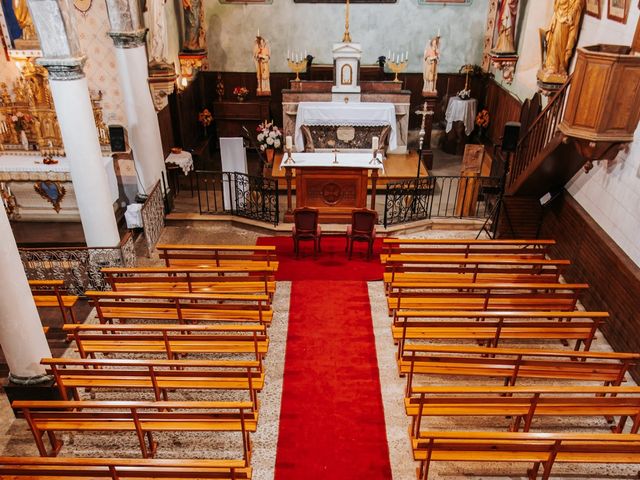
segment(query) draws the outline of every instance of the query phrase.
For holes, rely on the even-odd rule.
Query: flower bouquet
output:
[[[488,126],[490,122],[490,115],[487,109],[482,109],[477,115],[475,121],[476,126],[478,126],[479,130],[479,138],[482,138],[484,131]]]
[[[266,120],[259,124],[256,130],[257,132],[257,142],[260,150],[264,152],[268,149],[273,149],[273,153],[272,157],[275,157],[275,149],[281,148],[282,142],[282,133],[277,126],[274,125],[273,121],[269,122]],[[273,158],[272,158],[268,163],[273,163]]]
[[[207,130],[208,126],[212,123],[213,117],[211,113],[208,109],[205,108],[205,109],[198,114],[198,121],[202,124],[204,131],[204,135],[206,138],[207,134]]]
[[[236,86],[233,91],[233,95],[237,96],[238,101],[244,101],[244,99],[248,96],[249,92],[249,91],[246,87]]]
[[[11,120],[17,132],[18,131],[22,131],[27,130],[29,125],[33,121],[31,115],[22,113],[23,112],[18,111],[10,117]]]

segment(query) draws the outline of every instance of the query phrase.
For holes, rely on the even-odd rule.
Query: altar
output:
[[[300,152],[306,150],[302,130],[302,125],[327,126],[348,126],[357,127],[384,126],[388,125],[390,129],[389,142],[389,150],[394,151],[398,148],[397,137],[396,110],[392,103],[364,102],[351,103],[336,102],[300,102],[298,105],[294,133],[293,137],[296,150]],[[370,143],[366,147],[370,147]]]
[[[378,153],[378,162],[373,162],[372,153],[332,152],[321,153],[292,153],[293,164],[282,163],[280,168],[286,170],[287,190],[287,209],[284,221],[291,222],[293,218],[292,195],[292,178],[295,170],[296,182],[296,207],[313,207],[319,210],[321,223],[350,223],[352,210],[367,207],[367,194],[370,169],[372,182],[371,209],[375,209],[376,182],[379,171],[384,171],[382,155]]]
[[[79,212],[71,179],[69,163],[65,157],[59,156],[51,157],[58,163],[44,164],[42,155],[17,152],[12,154],[0,154],[0,193],[11,220],[26,221],[80,221]],[[114,203],[119,199],[119,189],[114,167],[114,162],[112,156],[103,156],[102,160],[106,172],[112,199]]]

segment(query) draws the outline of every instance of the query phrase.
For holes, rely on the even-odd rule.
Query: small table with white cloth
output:
[[[345,126],[379,126],[390,125],[389,146],[389,151],[397,150],[397,130],[395,106],[391,103],[361,102],[299,102],[297,111],[294,135],[295,150],[300,152],[304,151],[304,139],[301,129],[302,125]]]
[[[379,170],[384,170],[382,155],[378,154],[379,162],[372,162],[372,154],[367,153],[335,152],[316,152],[312,153],[292,153],[295,164],[285,164],[286,154],[280,167],[286,169],[287,190],[287,210],[284,221],[292,221],[292,188],[293,170],[295,170],[296,194],[296,207],[309,207],[318,208],[321,222],[338,223],[350,223],[352,210],[366,207],[369,173],[371,169],[371,208],[375,209],[376,184]]]
[[[189,176],[189,173],[194,170],[194,164],[191,152],[181,151],[178,153],[171,152],[164,161],[168,168],[167,169],[173,172],[171,179],[172,188],[176,194],[179,193],[179,181],[178,176],[179,170],[182,170],[185,176]],[[190,178],[192,194],[193,196],[193,181],[191,177]]]
[[[477,100],[473,98],[465,99],[456,96],[450,98],[448,104],[445,116],[446,122],[446,126],[445,130],[447,143],[442,147],[447,153],[462,154],[468,137],[473,131],[475,127],[475,120],[477,108]],[[454,127],[455,122],[461,122],[461,125]],[[456,145],[451,145],[454,141]]]

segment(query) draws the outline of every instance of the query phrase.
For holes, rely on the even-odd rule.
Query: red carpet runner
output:
[[[291,238],[259,238],[258,244],[277,246],[280,263],[278,280],[292,280],[289,321],[280,424],[275,476],[276,480],[294,480],[391,479],[391,474],[371,315],[366,280],[381,280],[382,268],[378,260],[379,244],[371,261],[365,262],[362,243],[351,261],[346,258],[343,239],[323,238],[323,252],[313,261],[308,243],[303,250],[307,252],[299,261],[294,258]]]

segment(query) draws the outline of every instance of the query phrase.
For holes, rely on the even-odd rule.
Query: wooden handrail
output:
[[[523,137],[519,140],[510,170],[508,186],[512,186],[534,160],[549,144],[554,136],[562,117],[567,96],[568,89],[571,83],[572,77],[570,76],[566,83],[561,87],[547,105],[531,124]]]

